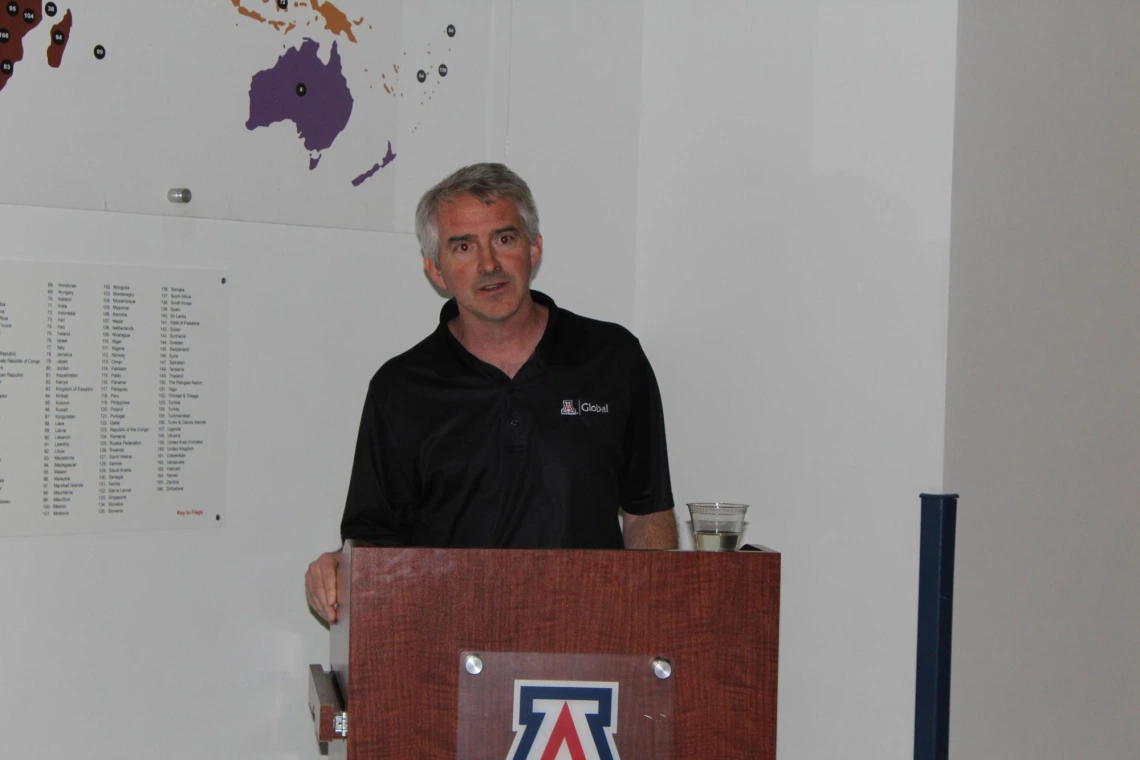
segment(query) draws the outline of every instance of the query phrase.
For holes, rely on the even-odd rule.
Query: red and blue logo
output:
[[[515,680],[513,727],[516,735],[506,760],[620,760],[613,738],[617,730],[618,682],[592,682]]]

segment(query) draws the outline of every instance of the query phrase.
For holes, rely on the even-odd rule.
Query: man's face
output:
[[[425,270],[434,283],[454,296],[462,313],[485,322],[504,322],[517,313],[524,299],[529,299],[530,276],[542,257],[542,237],[528,242],[514,200],[494,199],[487,204],[469,195],[463,195],[439,205],[436,218],[440,250],[438,266],[429,259],[424,259]]]

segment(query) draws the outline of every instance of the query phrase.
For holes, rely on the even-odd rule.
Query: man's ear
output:
[[[440,267],[429,257],[423,257],[423,264],[425,272],[433,284],[439,289],[446,292],[448,289],[444,280]]]
[[[543,239],[541,235],[537,235],[534,242],[530,245],[530,260],[532,272],[537,268],[541,260],[543,248]]]

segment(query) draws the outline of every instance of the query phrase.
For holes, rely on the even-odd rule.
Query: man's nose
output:
[[[478,264],[480,272],[485,273],[492,273],[500,270],[500,263],[498,259],[493,246],[489,245],[487,246],[481,246],[479,255]]]

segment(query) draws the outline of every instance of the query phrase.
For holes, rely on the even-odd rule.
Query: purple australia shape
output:
[[[299,136],[311,153],[309,169],[315,169],[320,159],[320,152],[330,147],[349,121],[354,101],[343,73],[336,42],[332,44],[328,65],[318,58],[319,43],[306,37],[300,47],[287,50],[273,67],[259,72],[252,77],[249,96],[251,109],[245,127],[250,130],[288,120],[294,122]]]
[[[377,163],[373,167],[352,180],[352,186],[357,187],[374,175],[381,169],[385,167],[389,164],[396,158],[396,154],[392,151],[391,142],[388,140],[387,151],[381,163]]]

